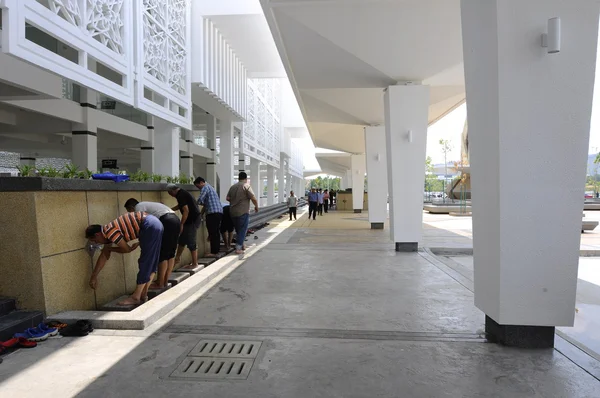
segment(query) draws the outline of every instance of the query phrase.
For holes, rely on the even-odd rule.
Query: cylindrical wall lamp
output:
[[[547,48],[547,53],[552,54],[559,53],[561,49],[561,21],[560,17],[555,17],[548,20],[547,27],[547,33],[542,34],[542,47]]]

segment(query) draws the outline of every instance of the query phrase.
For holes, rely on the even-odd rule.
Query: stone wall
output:
[[[125,183],[117,184],[104,182],[30,178],[0,178],[0,187],[13,186],[21,181],[35,185],[37,181],[49,180],[50,186],[64,190],[29,190],[8,192],[4,188],[0,194],[0,212],[3,222],[0,235],[0,296],[15,297],[21,309],[44,310],[47,315],[69,310],[94,310],[123,294],[131,293],[135,288],[139,250],[125,255],[113,253],[98,278],[98,288],[94,291],[87,285],[99,252],[92,259],[85,249],[87,241],[84,235],[85,228],[90,224],[104,224],[125,213],[124,202],[132,197],[142,201],[161,202],[172,207],[177,202],[156,184]],[[203,226],[198,235],[198,248],[200,257],[204,252],[206,232]],[[65,190],[68,185],[72,186],[88,185],[87,190]],[[192,260],[187,248],[182,257],[182,265]],[[91,189],[98,186],[105,189]]]

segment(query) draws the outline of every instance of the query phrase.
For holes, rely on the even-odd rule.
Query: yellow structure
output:
[[[47,191],[28,191],[0,192],[0,213],[3,223],[0,234],[0,295],[17,298],[20,309],[44,310],[47,315],[69,310],[94,310],[120,296],[132,292],[136,285],[137,264],[139,250],[129,254],[113,254],[98,278],[98,288],[94,291],[87,285],[98,253],[92,259],[86,249],[85,228],[90,224],[105,224],[124,213],[124,202],[132,197],[142,201],[160,202],[173,207],[177,202],[164,191],[115,191],[107,190]],[[205,242],[205,228],[201,228],[198,234],[198,248],[200,257],[204,252]],[[189,251],[185,250],[182,260],[183,265],[191,261]],[[139,184],[127,183],[134,189]]]

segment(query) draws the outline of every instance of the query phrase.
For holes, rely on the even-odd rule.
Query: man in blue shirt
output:
[[[214,189],[214,188],[207,183],[204,178],[199,177],[194,181],[194,185],[201,190],[198,200],[198,204],[202,206],[201,214],[206,214],[206,222],[210,243],[210,254],[205,254],[205,257],[217,257],[220,249],[220,228],[223,212],[223,208],[221,204],[219,196]]]
[[[316,192],[316,188],[313,187],[308,195],[309,207],[309,220],[311,217],[311,213],[314,221],[316,218],[317,211],[318,205],[318,193]]]

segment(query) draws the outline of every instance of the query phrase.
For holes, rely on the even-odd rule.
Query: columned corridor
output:
[[[244,262],[204,294],[200,291],[146,331],[98,330],[86,338],[50,340],[37,350],[23,351],[11,361],[11,367],[0,367],[0,387],[8,397],[50,389],[81,397],[130,396],[213,397],[425,397],[432,396],[471,397],[499,396],[514,397],[592,397],[597,393],[598,381],[561,352],[557,342],[557,349],[519,350],[485,342],[484,314],[474,306],[472,287],[428,251],[398,253],[394,251],[387,230],[370,230],[367,213],[333,212],[310,222],[304,208],[297,222],[288,222],[286,216],[257,233],[258,237]],[[175,376],[179,368],[199,365],[199,373],[222,372],[195,361],[208,360],[220,367],[219,353],[193,354],[206,344],[220,344],[215,350],[246,342],[260,348],[247,348],[253,354],[243,360],[251,371],[237,379],[207,381]],[[424,230],[425,244],[454,239],[460,245],[467,236],[426,226]],[[77,372],[66,374],[83,357],[94,358],[92,366],[79,367]],[[261,246],[261,242],[271,238],[270,243]],[[34,376],[36,384],[27,383]]]

